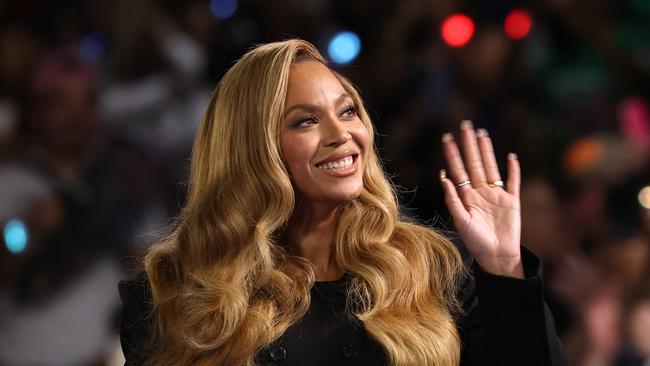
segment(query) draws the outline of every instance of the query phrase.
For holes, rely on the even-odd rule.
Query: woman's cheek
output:
[[[362,122],[359,122],[359,126],[355,129],[355,135],[358,136],[358,141],[357,143],[361,146],[358,146],[362,149],[364,153],[368,151],[370,147],[371,141],[370,135],[368,130]]]
[[[290,173],[295,177],[298,176],[303,175],[306,170],[308,169],[310,156],[308,151],[305,148],[304,142],[297,139],[294,139],[290,141],[285,141],[284,146],[285,158],[289,166]]]

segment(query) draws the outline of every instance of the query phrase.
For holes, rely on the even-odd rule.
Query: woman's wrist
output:
[[[522,261],[521,256],[517,257],[509,258],[505,259],[487,260],[482,260],[476,259],[480,267],[486,272],[494,275],[511,277],[521,279],[525,279],[525,274]]]

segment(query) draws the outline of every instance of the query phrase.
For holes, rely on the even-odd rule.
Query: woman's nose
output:
[[[324,124],[325,126],[323,141],[324,146],[341,145],[349,141],[352,137],[345,127],[344,124],[337,120],[332,121]]]

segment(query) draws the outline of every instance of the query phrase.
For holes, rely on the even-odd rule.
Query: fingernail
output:
[[[488,137],[489,135],[487,131],[487,130],[481,128],[479,129],[478,129],[476,134],[478,138],[479,137]]]
[[[444,133],[442,136],[442,142],[444,143],[449,141],[453,141],[454,139],[452,134],[450,133]]]
[[[462,129],[466,129],[473,128],[473,123],[469,120],[463,120],[462,122],[461,120],[460,128]]]
[[[517,154],[515,153],[509,153],[508,155],[508,159],[510,159],[517,160],[518,158]]]
[[[441,169],[440,172],[440,180],[445,180],[446,178],[446,171],[445,169]]]

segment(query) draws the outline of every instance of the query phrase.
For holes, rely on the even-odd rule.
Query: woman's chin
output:
[[[363,190],[363,185],[360,181],[358,185],[356,182],[351,184],[333,185],[319,187],[315,185],[310,188],[312,188],[311,192],[305,192],[299,195],[308,201],[311,201],[315,203],[326,204],[329,206],[340,206],[359,198]]]
[[[332,202],[338,204],[338,205],[345,204],[354,200],[358,198],[361,194],[361,190],[357,190],[345,192],[337,192],[333,194],[328,197]]]

